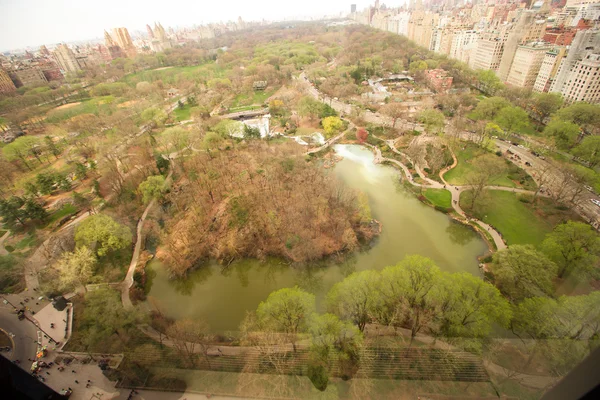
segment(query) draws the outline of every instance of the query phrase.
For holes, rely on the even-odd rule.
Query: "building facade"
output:
[[[28,67],[22,67],[13,71],[21,86],[26,86],[43,84],[47,83],[47,80],[40,68],[36,66],[32,66]]]
[[[569,79],[565,83],[562,93],[565,101],[569,103],[578,102],[583,102],[596,103],[600,101],[600,53],[591,53],[586,55],[584,59],[577,61],[569,75]]]
[[[543,61],[546,54],[551,48],[542,42],[535,42],[530,44],[518,46],[508,75],[506,81],[509,84],[521,87],[532,89],[534,86]]]
[[[550,50],[545,54],[537,77],[534,85],[533,90],[540,93],[545,92],[549,92],[551,86],[554,80],[561,61],[567,49],[563,46],[561,47],[556,47]]]
[[[11,93],[15,91],[16,91],[16,87],[14,83],[11,79],[8,73],[4,70],[0,68],[0,93]]]
[[[53,56],[59,67],[62,70],[64,74],[71,73],[75,73],[82,69],[73,51],[65,44],[59,44],[53,52]]]

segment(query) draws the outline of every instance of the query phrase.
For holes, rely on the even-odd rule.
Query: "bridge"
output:
[[[232,119],[236,120],[243,119],[248,119],[258,117],[269,113],[269,109],[267,108],[261,108],[263,109],[253,110],[249,110],[236,112],[222,115],[220,115],[221,118]]]

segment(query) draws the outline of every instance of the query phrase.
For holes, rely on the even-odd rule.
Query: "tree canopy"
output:
[[[75,232],[75,240],[78,247],[85,246],[94,249],[98,256],[104,256],[110,252],[122,249],[129,245],[132,240],[132,234],[129,228],[116,222],[116,221],[107,215],[103,214],[96,214],[87,218],[78,225]]]
[[[596,267],[600,253],[600,239],[597,234],[590,225],[580,222],[568,221],[555,227],[552,233],[548,234],[542,245],[542,249],[549,259],[555,262],[558,267],[558,277],[562,278],[571,274],[577,275],[584,274],[592,270]]]
[[[496,284],[504,294],[514,301],[519,301],[525,298],[538,296],[551,295],[554,289],[552,280],[557,276],[557,266],[542,253],[538,251],[531,245],[513,245],[506,249],[501,250],[494,254],[491,269]]]

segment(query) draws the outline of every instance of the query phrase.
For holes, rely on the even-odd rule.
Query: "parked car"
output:
[[[594,193],[594,189],[591,187],[587,185],[585,185],[584,188],[589,191],[593,193]]]
[[[527,161],[526,163],[525,161],[525,165],[530,167],[533,165],[531,163]]]
[[[591,199],[591,202],[600,207],[600,201],[596,199]]]

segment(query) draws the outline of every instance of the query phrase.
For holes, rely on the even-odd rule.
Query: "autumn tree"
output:
[[[494,254],[491,269],[496,284],[504,294],[514,301],[520,301],[525,298],[548,295],[552,294],[554,290],[553,281],[557,274],[557,266],[542,253],[538,251],[531,245],[513,245],[508,248],[501,250]]]
[[[600,240],[597,234],[590,225],[581,222],[567,221],[566,223],[556,226],[552,233],[548,234],[542,245],[542,250],[558,267],[558,277],[563,278],[572,274],[579,275],[587,273],[593,270],[596,266],[600,252]]]
[[[271,293],[265,301],[260,303],[257,309],[257,316],[259,320],[266,328],[281,332],[285,334],[292,345],[295,353],[296,347],[297,334],[306,331],[309,322],[315,311],[315,296],[296,287],[294,288],[284,288]]]
[[[103,256],[112,251],[116,251],[124,248],[130,244],[132,240],[132,234],[129,228],[118,223],[106,214],[96,214],[90,216],[81,222],[77,227],[75,233],[75,240],[78,247],[85,246],[95,249],[95,253],[99,256]]]
[[[395,128],[397,121],[407,115],[407,111],[406,107],[402,103],[396,102],[391,102],[381,107],[380,112],[384,115],[392,119],[392,128]]]
[[[369,134],[367,130],[363,128],[359,128],[356,133],[356,137],[359,142],[361,144],[366,142]]]
[[[330,116],[323,119],[322,123],[324,130],[328,137],[332,137],[339,133],[343,126],[343,121],[338,117]]]
[[[191,367],[197,367],[197,353],[201,353],[204,357],[209,369],[211,368],[210,359],[208,353],[213,336],[210,333],[209,326],[202,320],[182,319],[176,321],[167,328],[167,335],[173,342],[175,348],[183,360]]]

